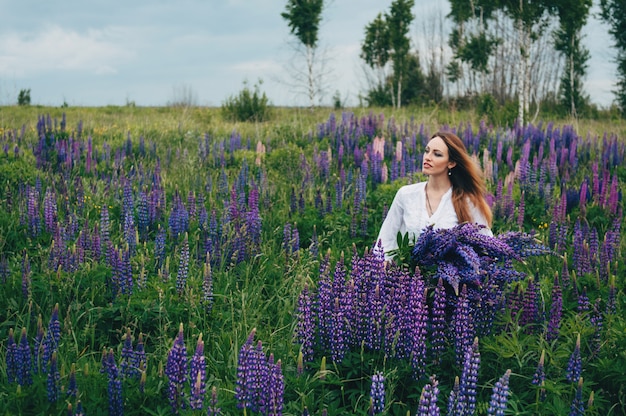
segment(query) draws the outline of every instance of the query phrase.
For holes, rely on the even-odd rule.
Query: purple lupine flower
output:
[[[131,251],[134,251],[136,247],[137,230],[135,226],[133,214],[130,212],[126,212],[124,218],[124,224],[123,228],[124,238]]]
[[[6,372],[9,384],[13,383],[16,379],[18,374],[19,369],[18,362],[18,349],[17,345],[15,341],[13,328],[10,328],[7,342],[5,362],[6,364]]]
[[[267,384],[268,368],[266,358],[264,354],[261,340],[257,340],[256,348],[252,349],[249,359],[249,375],[247,379],[248,385],[248,390],[251,394],[251,403],[250,408],[252,412],[264,411],[267,403],[267,394],[264,393],[263,389]]]
[[[60,387],[60,375],[57,364],[57,354],[56,349],[51,355],[49,363],[48,371],[47,376],[47,395],[48,401],[52,403],[57,401],[59,397]]]
[[[68,380],[68,385],[66,391],[66,395],[72,397],[72,398],[76,398],[78,391],[76,379],[76,372],[75,363],[72,363]]]
[[[110,241],[110,223],[109,212],[107,206],[103,205],[101,209],[100,228],[100,234],[101,250],[106,253],[106,250]]]
[[[550,315],[546,332],[546,340],[551,341],[558,339],[562,315],[562,308],[563,304],[562,291],[559,282],[558,275],[555,275],[552,291],[551,302]]]
[[[476,337],[473,343],[466,351],[459,387],[459,400],[458,398],[460,414],[465,415],[473,415],[476,408],[476,400],[478,377],[478,372],[480,364],[480,354],[478,346],[478,338]]]
[[[237,372],[237,378],[235,390],[235,397],[237,401],[237,408],[242,409],[246,409],[251,407],[254,393],[251,389],[252,380],[249,379],[252,377],[252,370],[251,366],[252,362],[254,350],[253,343],[256,332],[256,328],[253,328],[248,337],[240,349],[238,357]]]
[[[52,188],[47,188],[44,198],[44,222],[45,230],[53,235],[56,228],[58,219],[56,196]]]
[[[460,414],[460,401],[459,403],[460,390],[459,377],[455,375],[455,379],[453,387],[448,398],[447,405],[447,415],[455,415]]]
[[[591,306],[590,301],[587,295],[587,291],[586,286],[584,286],[582,291],[579,295],[577,299],[578,307],[577,305],[577,310],[579,313],[583,313],[589,311]]]
[[[184,342],[183,323],[180,324],[178,333],[168,354],[165,373],[168,378],[168,389],[167,391],[168,399],[174,413],[178,414],[180,410],[184,407],[184,384],[187,379],[188,371],[187,350]]]
[[[539,400],[544,401],[546,397],[546,391],[544,387],[546,378],[545,365],[544,367],[545,359],[545,350],[542,350],[542,353],[532,380],[532,384],[539,387]]]
[[[313,302],[309,292],[308,284],[305,284],[298,298],[297,303],[296,315],[297,317],[297,324],[295,332],[295,340],[300,346],[301,353],[302,353],[304,362],[312,362],[314,352],[313,348],[315,340],[315,327],[313,311]]]
[[[190,370],[191,389],[190,402],[190,406],[192,409],[201,410],[204,406],[204,397],[206,390],[206,366],[204,352],[204,343],[202,339],[202,333],[200,333],[196,346],[195,352],[191,359]]]
[[[112,349],[109,349],[104,355],[103,359],[104,361],[105,371],[108,377],[108,385],[107,392],[108,390],[109,416],[122,416],[124,412],[123,407],[122,382],[117,365],[116,364],[114,354]]]
[[[334,363],[340,363],[348,349],[346,337],[346,320],[344,315],[344,311],[340,302],[339,297],[334,298],[332,313],[330,319],[329,337],[328,337],[330,345],[331,358]]]
[[[48,328],[44,342],[44,346],[41,365],[47,365],[53,352],[57,350],[58,345],[60,338],[60,323],[58,318],[59,314],[59,307],[58,302],[53,308],[49,323]]]
[[[582,397],[583,379],[582,377],[579,377],[577,385],[577,389],[571,404],[569,416],[584,416],[585,414],[584,402]]]
[[[375,415],[380,414],[384,411],[385,405],[385,389],[384,385],[385,379],[382,372],[378,371],[372,377],[372,381],[370,391],[370,408],[369,415]]]
[[[609,283],[609,290],[608,297],[606,305],[606,313],[609,314],[615,314],[616,312],[617,307],[616,303],[617,289],[615,283],[615,277],[612,277]]]
[[[27,209],[28,229],[30,236],[35,237],[39,235],[41,231],[41,221],[39,213],[39,205],[38,203],[39,195],[35,187],[28,187],[27,205]]]
[[[136,370],[135,374],[144,376],[147,360],[146,354],[143,341],[143,335],[141,332],[138,337],[137,345],[136,345],[132,359],[132,365]]]
[[[268,381],[265,392],[267,405],[265,414],[273,416],[281,416],[283,408],[284,380],[281,368],[281,359],[274,363],[274,359],[271,353],[268,362]]]
[[[133,349],[131,332],[130,328],[127,328],[121,353],[121,376],[124,377],[129,378],[137,374],[139,369],[134,366],[134,362],[135,354]]]
[[[524,297],[521,315],[518,322],[520,326],[525,328],[526,332],[530,334],[534,332],[535,328],[539,322],[539,309],[538,305],[540,297],[539,296],[539,292],[540,288],[537,279],[529,278],[529,282]]]
[[[447,342],[446,319],[446,297],[445,288],[443,284],[443,279],[439,278],[438,283],[435,289],[432,309],[431,314],[431,320],[430,324],[431,328],[431,334],[430,338],[431,344],[431,349],[433,356],[433,363],[436,365],[440,363]]]
[[[509,380],[511,371],[509,368],[502,377],[498,381],[494,386],[489,405],[487,412],[487,415],[492,416],[504,416],[507,405],[509,392]]]
[[[188,236],[186,233],[181,246],[179,261],[179,265],[176,282],[176,286],[178,295],[182,296],[184,292],[186,286],[188,274],[189,266],[189,255],[190,257],[189,248]]]
[[[203,278],[202,291],[203,289],[202,304],[204,305],[206,314],[210,314],[213,307],[214,298],[213,287],[213,277],[209,256],[207,253],[207,260],[204,264],[203,273]]]
[[[423,377],[426,366],[426,357],[427,347],[426,343],[428,318],[428,313],[427,292],[421,279],[411,278],[409,284],[406,318],[409,322],[408,329],[410,346],[409,348],[414,377],[417,379]]]
[[[165,228],[161,228],[160,223],[158,229],[155,239],[155,245],[154,254],[156,261],[156,269],[158,269],[162,266],[165,261],[165,254],[166,236],[166,232]]]
[[[146,193],[142,189],[139,194],[138,213],[138,227],[140,235],[144,238],[147,234],[150,224],[149,219],[149,215],[148,198]]]
[[[434,375],[430,377],[429,382],[423,388],[421,394],[417,412],[416,416],[440,416],[440,410],[437,405],[438,397],[439,393],[438,382]]]
[[[85,416],[85,414],[82,403],[79,399],[76,404],[76,408],[74,411],[74,416]]]
[[[475,332],[471,310],[467,296],[467,286],[463,285],[460,296],[457,298],[455,310],[453,318],[454,332],[454,341],[456,356],[456,361],[458,365],[462,365],[466,358],[466,351],[472,346],[472,341],[475,337]]]
[[[17,370],[17,375],[16,379],[18,384],[22,386],[33,384],[32,372],[33,366],[31,349],[27,337],[26,328],[24,327],[21,332],[20,342],[17,348],[16,358]]]
[[[573,351],[569,358],[566,370],[566,377],[567,381],[573,383],[577,381],[581,377],[582,371],[582,361],[580,347],[580,334],[578,334],[575,346]]]
[[[218,406],[218,402],[217,387],[213,385],[211,392],[211,397],[208,408],[207,415],[208,416],[218,416],[222,414],[221,410]]]

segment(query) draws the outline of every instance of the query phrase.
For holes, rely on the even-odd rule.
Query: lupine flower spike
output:
[[[372,377],[372,382],[370,392],[371,403],[370,406],[370,415],[376,415],[380,414],[384,411],[385,403],[385,390],[384,383],[385,379],[382,372],[376,372]]]
[[[577,337],[576,343],[573,351],[569,359],[568,364],[566,370],[566,379],[570,382],[574,383],[578,381],[582,373],[582,361],[580,347],[580,332]]]
[[[491,398],[487,412],[487,415],[494,416],[504,416],[507,405],[508,398],[509,392],[509,380],[511,371],[509,368],[505,373],[494,386]]]

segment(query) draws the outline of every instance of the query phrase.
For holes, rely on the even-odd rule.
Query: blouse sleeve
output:
[[[390,251],[398,248],[397,239],[397,233],[401,231],[403,223],[403,216],[404,210],[402,200],[401,191],[398,191],[395,196],[380,229],[377,241],[380,241],[384,252],[386,261],[392,257],[385,254]]]
[[[493,232],[490,228],[488,223],[481,211],[470,202],[470,207],[471,213],[475,223],[486,226],[480,230],[480,233],[489,236],[493,236]]]

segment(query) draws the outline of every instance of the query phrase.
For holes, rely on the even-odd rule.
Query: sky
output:
[[[31,89],[31,104],[59,106],[65,103],[72,106],[97,106],[135,104],[139,106],[160,106],[187,97],[199,105],[218,106],[241,91],[246,83],[251,88],[261,80],[260,89],[275,106],[308,105],[307,97],[294,84],[290,65],[299,62],[294,56],[294,38],[281,14],[285,8],[286,0],[64,0],[43,2],[39,0],[0,0],[0,105],[15,105],[20,89]],[[358,105],[358,93],[366,89],[363,61],[358,57],[366,26],[380,13],[388,11],[392,0],[331,0],[324,11],[320,28],[319,55],[324,58],[326,78],[325,104],[330,104],[337,91],[346,105]],[[605,26],[597,18],[591,18],[586,28],[584,41],[591,53],[585,86],[592,102],[602,107],[609,106],[613,100],[612,88],[616,78],[610,37]],[[410,36],[419,45],[425,23],[446,15],[449,2],[438,0],[415,0],[415,17]]]

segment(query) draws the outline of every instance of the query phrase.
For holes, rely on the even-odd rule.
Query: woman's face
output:
[[[439,137],[435,137],[429,141],[424,152],[422,169],[423,173],[431,176],[434,175],[448,174],[448,170],[455,166],[455,162],[450,161],[448,148],[444,141]]]

